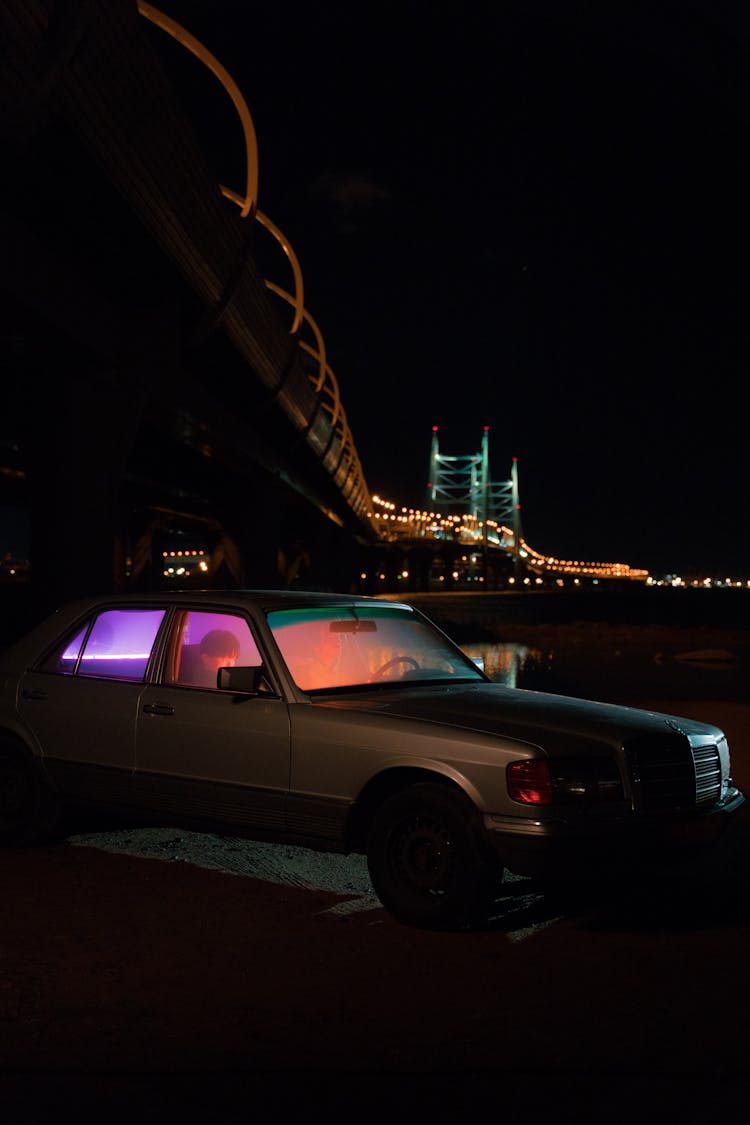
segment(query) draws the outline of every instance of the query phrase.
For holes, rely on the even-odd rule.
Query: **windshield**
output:
[[[379,606],[355,606],[280,610],[269,612],[266,619],[297,687],[307,691],[400,682],[431,681],[481,680],[485,678],[472,661],[458,650],[435,628],[407,607]]]

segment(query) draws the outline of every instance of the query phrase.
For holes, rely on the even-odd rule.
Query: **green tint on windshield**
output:
[[[450,645],[438,630],[405,607],[368,605],[275,610],[267,614],[268,623],[293,679],[302,690],[313,691],[387,683],[393,684],[418,680],[439,683],[448,680],[484,679],[472,661]]]
[[[273,633],[277,628],[299,623],[324,622],[347,618],[356,619],[403,619],[414,620],[414,615],[410,609],[387,606],[348,606],[332,607],[323,607],[285,609],[268,612],[267,619]]]

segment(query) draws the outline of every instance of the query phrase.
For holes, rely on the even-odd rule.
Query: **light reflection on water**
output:
[[[485,672],[493,681],[511,687],[523,687],[525,676],[549,666],[548,657],[540,650],[516,643],[472,643],[461,645],[463,651],[473,659],[479,658],[483,659]]]
[[[614,639],[608,642],[600,636],[597,645],[563,645],[543,649],[514,642],[497,643],[482,641],[460,644],[463,651],[473,659],[482,658],[486,674],[494,681],[512,687],[614,701],[627,701],[632,698],[714,698],[746,702],[750,670],[750,659],[745,652],[708,648],[697,649],[678,640],[669,646],[632,641],[628,645]]]

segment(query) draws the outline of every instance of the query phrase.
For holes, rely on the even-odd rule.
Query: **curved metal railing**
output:
[[[149,3],[138,0],[137,7],[140,14],[180,43],[213,73],[229,95],[240,119],[245,144],[246,180],[244,194],[220,184],[221,193],[238,206],[243,219],[260,224],[279,245],[291,267],[293,278],[293,293],[269,279],[263,279],[266,289],[292,308],[290,336],[296,337],[299,349],[314,360],[313,369],[306,372],[314,394],[314,409],[304,421],[304,430],[311,437],[310,444],[355,514],[375,528],[372,511],[372,501],[342,402],[338,382],[327,360],[325,344],[319,328],[304,306],[304,285],[300,263],[289,241],[272,220],[258,209],[258,150],[256,133],[249,109],[237,85],[218,59],[197,39],[181,25]],[[301,334],[306,327],[310,329],[312,342],[302,339]],[[321,420],[329,432],[327,439],[321,440]]]

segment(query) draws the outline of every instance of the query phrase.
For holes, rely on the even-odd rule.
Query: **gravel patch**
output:
[[[357,899],[361,909],[381,907],[373,891],[364,857],[359,855],[338,855],[295,846],[264,843],[223,835],[165,828],[134,829],[80,834],[68,837],[69,845],[91,847],[107,851],[170,862],[181,862],[236,875],[261,879],[279,884],[324,891]]]
[[[383,908],[370,882],[365,858],[360,855],[339,855],[296,846],[265,843],[217,834],[196,832],[165,827],[132,829],[76,834],[68,838],[69,845],[87,847],[149,859],[189,864],[234,875],[260,879],[278,884],[326,892],[342,896],[342,901],[324,912],[340,915]],[[506,871],[503,882],[510,897],[498,911],[508,921],[511,940],[521,940],[556,919],[537,919],[529,927],[525,923],[528,915],[535,913],[543,902],[543,896],[534,892],[528,893],[529,881]],[[517,917],[518,929],[512,924]]]

